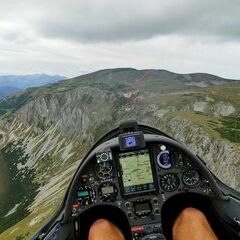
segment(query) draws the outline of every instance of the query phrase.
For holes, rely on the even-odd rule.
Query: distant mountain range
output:
[[[21,90],[20,88],[12,87],[13,86],[9,86],[1,87],[0,85],[0,98],[5,97],[13,93]]]
[[[54,75],[40,74],[34,74],[30,75],[4,75],[0,76],[0,97],[4,97],[12,93],[26,88],[33,87],[38,87],[46,84],[53,83],[54,83],[60,80],[66,79],[66,77],[58,75]]]
[[[231,80],[204,73],[186,74],[178,74],[164,70],[138,70],[129,68],[103,70],[39,87],[26,89],[11,95],[0,101],[0,240],[30,239],[31,235],[49,219],[60,205],[69,183],[77,167],[84,155],[98,138],[109,130],[117,126],[119,122],[128,119],[135,119],[140,123],[152,126],[164,131],[185,144],[207,162],[207,166],[223,181],[236,189],[240,189],[240,81]]]

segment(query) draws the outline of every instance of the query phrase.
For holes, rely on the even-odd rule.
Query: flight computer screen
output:
[[[119,161],[121,166],[122,174],[122,182],[124,190],[124,194],[131,194],[136,193],[153,191],[156,189],[155,186],[153,178],[152,168],[151,167],[150,156],[147,150],[142,150],[136,152],[124,153],[119,155]]]

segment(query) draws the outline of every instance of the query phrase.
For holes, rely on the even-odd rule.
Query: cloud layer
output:
[[[170,1],[156,0],[133,0],[129,1],[125,0],[120,1],[104,0],[61,0],[39,1],[26,0],[20,1],[17,0],[8,2],[1,3],[0,13],[2,18],[9,20],[9,26],[11,29],[11,22],[17,23],[16,28],[27,25],[38,34],[47,37],[55,38],[72,39],[79,41],[92,42],[96,42],[138,40],[146,39],[161,35],[169,35],[176,34],[180,35],[209,36],[224,39],[240,40],[240,4],[238,0],[204,0],[200,1],[196,0],[174,0]],[[14,38],[14,33],[6,33],[6,38]]]
[[[126,56],[130,59],[128,63],[136,67],[149,66],[156,67],[157,58],[161,62],[163,57],[170,65],[162,65],[158,68],[169,67],[174,67],[178,61],[176,70],[180,69],[192,71],[197,68],[190,67],[186,62],[191,61],[191,65],[199,66],[199,71],[203,69],[205,58],[217,61],[219,66],[219,74],[224,73],[221,68],[229,62],[235,62],[231,59],[239,59],[240,29],[240,4],[239,0],[173,0],[169,1],[157,0],[123,0],[119,1],[107,0],[51,0],[45,1],[21,0],[11,0],[1,3],[0,14],[0,66],[0,72],[8,72],[11,66],[7,62],[12,61],[14,70],[20,59],[27,64],[32,60],[31,69],[36,72],[37,61],[39,69],[48,64],[47,69],[57,69],[57,64],[64,65],[59,56],[65,58],[67,69],[76,66],[89,70],[105,66],[126,65]],[[141,54],[146,54],[145,61],[137,58]],[[183,56],[192,58],[187,60],[180,60]],[[235,75],[237,70],[231,70],[226,71],[226,74],[230,71]],[[204,71],[211,71],[210,67]],[[184,48],[186,55],[182,54]],[[221,53],[221,56],[213,57]],[[2,69],[4,65],[7,70]],[[229,69],[229,65],[224,68]],[[207,65],[215,64],[212,62]],[[97,64],[93,65],[96,60]]]

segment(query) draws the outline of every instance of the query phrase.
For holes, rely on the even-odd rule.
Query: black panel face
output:
[[[161,211],[165,202],[173,196],[182,193],[197,193],[211,197],[215,195],[211,181],[206,176],[195,160],[176,147],[162,142],[147,142],[144,149],[137,150],[121,151],[119,147],[114,146],[107,149],[101,149],[92,156],[81,170],[77,184],[76,191],[71,204],[73,221],[77,219],[83,211],[99,204],[110,204],[115,206],[124,212],[133,230],[133,235],[136,229],[141,229],[136,226],[151,226],[157,234],[161,234]],[[134,145],[134,139],[128,138],[126,144]]]

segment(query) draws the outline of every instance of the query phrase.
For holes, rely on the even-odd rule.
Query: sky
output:
[[[59,74],[71,77],[101,69],[123,67],[131,67],[139,69],[164,69],[179,73],[206,72],[228,78],[240,79],[240,0],[234,0],[117,0],[10,0],[6,1],[0,0],[0,75],[13,74],[29,74],[36,73]]]

